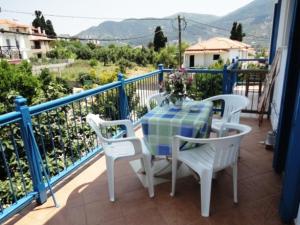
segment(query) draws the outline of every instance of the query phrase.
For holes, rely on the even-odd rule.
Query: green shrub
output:
[[[92,59],[89,61],[89,65],[92,67],[96,67],[98,64],[98,60],[94,59]]]

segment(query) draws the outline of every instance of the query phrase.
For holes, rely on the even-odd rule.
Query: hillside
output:
[[[177,22],[176,17],[179,14],[185,18],[187,23],[182,35],[183,35],[183,40],[190,43],[194,43],[199,39],[205,39],[216,36],[229,36],[229,31],[225,31],[225,30],[230,30],[234,20],[242,23],[246,37],[245,42],[262,45],[268,47],[271,33],[273,10],[273,0],[254,0],[254,1],[224,16],[220,17],[212,15],[179,12],[178,14],[164,17],[163,19],[174,18],[173,20],[158,20],[158,17],[153,20],[124,20],[119,22],[109,21],[105,21],[97,26],[91,27],[79,33],[77,36],[84,38],[119,38],[143,36],[142,38],[124,41],[121,42],[124,43],[134,45],[147,45],[153,38],[153,33],[156,26],[161,26],[170,43],[177,41]],[[224,30],[215,29],[214,27],[220,27]],[[258,38],[251,35],[259,36],[264,38]],[[213,27],[202,25],[202,24],[207,24]],[[246,34],[251,34],[250,36]]]

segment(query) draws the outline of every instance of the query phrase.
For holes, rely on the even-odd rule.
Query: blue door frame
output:
[[[297,215],[300,199],[300,137],[299,139],[300,131],[300,25],[300,0],[291,0],[291,9],[293,9],[293,14],[289,41],[287,61],[280,114],[278,127],[278,131],[275,151],[274,156],[273,166],[276,172],[280,173],[284,171],[283,187],[279,209],[280,216],[285,223],[290,223]]]
[[[269,64],[272,64],[274,56],[275,56],[277,43],[278,32],[280,16],[281,2],[281,0],[277,0],[279,1],[276,3],[275,2],[274,11],[273,20],[272,33],[270,49]]]

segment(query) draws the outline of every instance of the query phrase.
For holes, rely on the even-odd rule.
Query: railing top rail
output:
[[[43,103],[29,107],[29,110],[32,116],[33,115],[38,114],[58,107],[63,106],[75,101],[83,99],[87,97],[92,96],[105,91],[118,87],[121,85],[121,81],[117,81],[112,83],[103,85],[99,87],[74,94],[70,95],[57,99]]]
[[[141,80],[155,75],[160,73],[162,71],[158,70],[155,70],[155,71],[142,75],[138,75],[134,77],[124,80],[124,83],[127,84],[135,82],[139,80]]]
[[[29,110],[32,116],[58,107],[63,106],[75,101],[83,99],[87,97],[92,96],[97,94],[111,89],[116,88],[121,86],[121,81],[117,81],[112,83],[101,86],[93,89],[88,90],[78,93],[70,95],[57,99],[29,107]],[[10,123],[17,120],[21,119],[21,114],[18,112],[12,112],[1,115],[0,116],[0,126]],[[124,80],[124,84],[132,83],[139,80],[147,78],[160,73],[162,71],[158,70],[155,70],[155,71],[139,76],[131,78]]]
[[[264,73],[262,74],[267,73],[270,71],[267,69],[234,69],[230,70],[231,72],[244,73]]]
[[[239,59],[237,60],[242,62],[245,61],[245,62],[249,61],[253,61],[264,62],[262,63],[268,62],[268,59],[266,58],[263,58],[259,59]]]
[[[8,113],[1,115],[0,116],[0,126],[4,126],[3,125],[17,121],[21,119],[21,113],[19,112],[14,112],[16,111]]]
[[[186,69],[184,70],[188,73],[207,73],[216,74],[223,73],[223,69]],[[163,69],[163,72],[172,72],[175,70],[173,69]]]

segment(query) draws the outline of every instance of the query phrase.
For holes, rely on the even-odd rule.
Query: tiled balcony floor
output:
[[[82,169],[64,180],[56,189],[56,197],[61,207],[55,208],[50,197],[45,205],[36,207],[32,205],[23,210],[20,214],[9,220],[7,224],[37,225],[41,224],[58,225],[62,224],[79,225],[134,225],[142,225],[146,224],[153,225],[233,225],[276,225],[281,223],[277,212],[281,188],[281,178],[272,171],[272,159],[273,153],[264,149],[264,145],[258,142],[264,140],[266,133],[270,128],[268,121],[264,122],[263,127],[258,128],[256,119],[242,119],[241,123],[252,125],[253,131],[242,141],[241,154],[239,165],[239,176],[238,180],[239,204],[233,204],[232,193],[232,179],[230,170],[221,172],[213,183],[211,207],[211,214],[209,218],[203,218],[200,214],[200,199],[199,184],[192,176],[177,180],[177,192],[174,198],[170,198],[170,182],[155,186],[155,198],[149,199],[147,191],[142,185],[127,162],[122,160],[116,162],[116,178],[115,185],[117,199],[115,203],[109,202],[105,165],[105,160],[102,155],[97,157]]]

